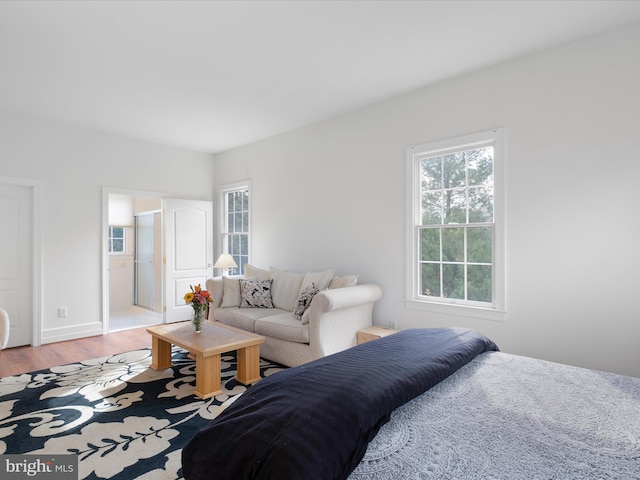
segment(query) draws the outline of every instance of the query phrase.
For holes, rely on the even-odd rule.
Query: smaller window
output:
[[[248,183],[242,183],[221,187],[221,203],[222,207],[221,214],[221,239],[222,251],[231,255],[238,266],[234,274],[244,274],[244,267],[249,261],[249,243],[250,207],[249,203],[250,193]]]
[[[125,253],[125,238],[124,227],[109,227],[109,235],[108,242],[109,253]]]

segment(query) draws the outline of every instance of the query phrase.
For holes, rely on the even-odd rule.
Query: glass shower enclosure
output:
[[[134,304],[158,312],[162,312],[162,281],[161,277],[162,273],[161,224],[161,212],[146,212],[135,215],[135,244],[134,267]]]

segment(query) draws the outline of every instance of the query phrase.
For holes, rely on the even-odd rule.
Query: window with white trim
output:
[[[244,183],[221,188],[222,221],[221,230],[222,237],[221,242],[223,253],[227,253],[231,255],[238,266],[236,270],[230,273],[241,275],[244,274],[244,265],[249,262],[249,219],[250,215],[249,196],[249,187],[248,183]]]
[[[431,309],[444,312],[498,319],[504,318],[504,231],[503,198],[504,132],[499,129],[463,137],[410,147],[407,152],[407,305],[412,308]]]

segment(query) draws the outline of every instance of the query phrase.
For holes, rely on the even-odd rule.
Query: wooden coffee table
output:
[[[259,345],[265,341],[265,337],[247,332],[218,322],[204,322],[201,333],[196,333],[193,324],[189,321],[158,325],[146,329],[152,335],[152,361],[151,368],[155,370],[162,370],[172,367],[171,354],[171,345],[176,345],[188,351],[195,357],[196,365],[196,382],[195,395],[203,399],[209,398],[222,392],[221,385],[221,354],[232,351],[237,349],[237,372],[236,379],[243,384],[251,384],[261,379],[259,367],[260,361]]]

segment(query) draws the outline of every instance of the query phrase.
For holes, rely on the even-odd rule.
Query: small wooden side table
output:
[[[196,333],[191,322],[187,321],[153,326],[146,329],[152,335],[152,362],[150,367],[155,370],[164,370],[172,366],[171,345],[177,345],[194,355],[196,364],[196,382],[195,395],[202,399],[207,399],[222,392],[221,383],[221,353],[237,350],[237,371],[236,380],[246,385],[260,380],[260,355],[259,346],[265,341],[265,337],[247,332],[233,327],[216,322],[204,322],[202,332]]]
[[[357,332],[357,343],[360,344],[383,337],[396,333],[398,331],[393,329],[379,326],[374,326],[361,330]]]

